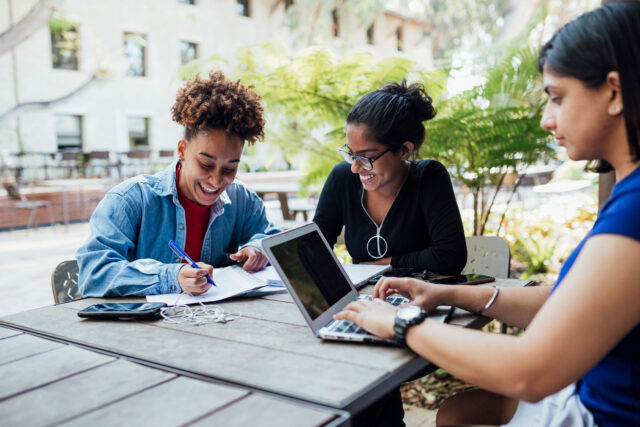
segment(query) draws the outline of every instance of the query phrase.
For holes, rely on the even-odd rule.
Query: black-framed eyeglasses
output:
[[[343,156],[344,160],[351,164],[355,161],[357,164],[365,170],[373,170],[373,163],[385,154],[391,150],[391,148],[388,148],[384,151],[378,155],[372,158],[363,156],[359,156],[352,153],[347,144],[345,144],[337,150]]]

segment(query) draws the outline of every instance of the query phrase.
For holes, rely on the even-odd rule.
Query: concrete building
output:
[[[146,147],[152,150],[173,149],[182,129],[171,121],[170,112],[178,87],[183,83],[175,75],[185,61],[217,55],[232,57],[237,47],[273,41],[292,47],[291,33],[283,23],[286,16],[285,9],[290,2],[278,0],[64,0],[60,9],[63,28],[56,27],[56,20],[38,30],[13,50],[0,57],[0,115],[23,103],[56,99],[74,91],[98,73],[102,76],[68,99],[45,108],[20,112],[0,122],[0,151],[15,153],[20,151],[52,153],[63,149],[76,148],[86,152],[103,150],[126,152],[137,147]],[[337,52],[370,51],[380,58],[399,55],[408,57],[428,68],[432,66],[430,40],[422,22],[388,12],[379,15],[369,29],[358,28],[353,19],[341,16],[342,24],[330,42]],[[0,0],[0,33],[19,21],[37,0]]]

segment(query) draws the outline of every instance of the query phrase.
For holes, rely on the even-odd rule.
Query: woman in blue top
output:
[[[615,170],[617,183],[599,215],[592,229],[567,260],[554,287],[504,288],[435,285],[411,279],[384,278],[375,286],[374,297],[382,298],[397,291],[413,299],[415,304],[427,310],[441,304],[449,304],[486,315],[527,329],[519,336],[485,334],[423,319],[421,310],[414,306],[397,309],[379,299],[352,303],[336,317],[353,320],[364,328],[383,337],[397,337],[422,356],[464,380],[483,388],[448,399],[441,407],[437,421],[439,425],[465,424],[556,425],[640,425],[640,46],[640,2],[615,2],[581,16],[565,26],[542,48],[539,59],[545,90],[549,98],[541,123],[542,127],[551,131],[573,160],[595,160],[598,171]]]
[[[263,137],[264,120],[260,97],[237,81],[230,81],[220,72],[212,72],[207,79],[196,79],[188,82],[179,91],[172,111],[173,119],[185,127],[185,136],[177,144],[178,161],[172,163],[166,170],[155,175],[142,175],[128,180],[111,189],[97,207],[90,221],[91,237],[76,253],[79,266],[79,288],[85,297],[158,294],[184,291],[197,296],[211,287],[204,276],[212,273],[213,268],[244,261],[244,270],[255,271],[263,269],[268,260],[261,250],[260,239],[279,231],[268,222],[262,200],[252,191],[234,181],[245,141],[250,144]],[[173,239],[194,260],[199,262],[200,270],[180,261],[167,245]]]

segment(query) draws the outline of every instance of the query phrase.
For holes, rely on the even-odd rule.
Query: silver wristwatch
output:
[[[398,308],[396,315],[394,325],[394,338],[399,344],[406,345],[406,332],[409,326],[412,326],[420,323],[428,316],[427,312],[418,306],[412,305]]]

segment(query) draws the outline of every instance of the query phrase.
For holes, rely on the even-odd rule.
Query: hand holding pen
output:
[[[178,276],[178,281],[183,291],[191,295],[199,295],[207,291],[212,286],[216,286],[216,285],[210,276],[213,272],[213,266],[202,262],[196,263],[178,246],[173,241],[169,241],[169,246],[176,255],[181,259],[185,259],[188,263],[180,269]]]

